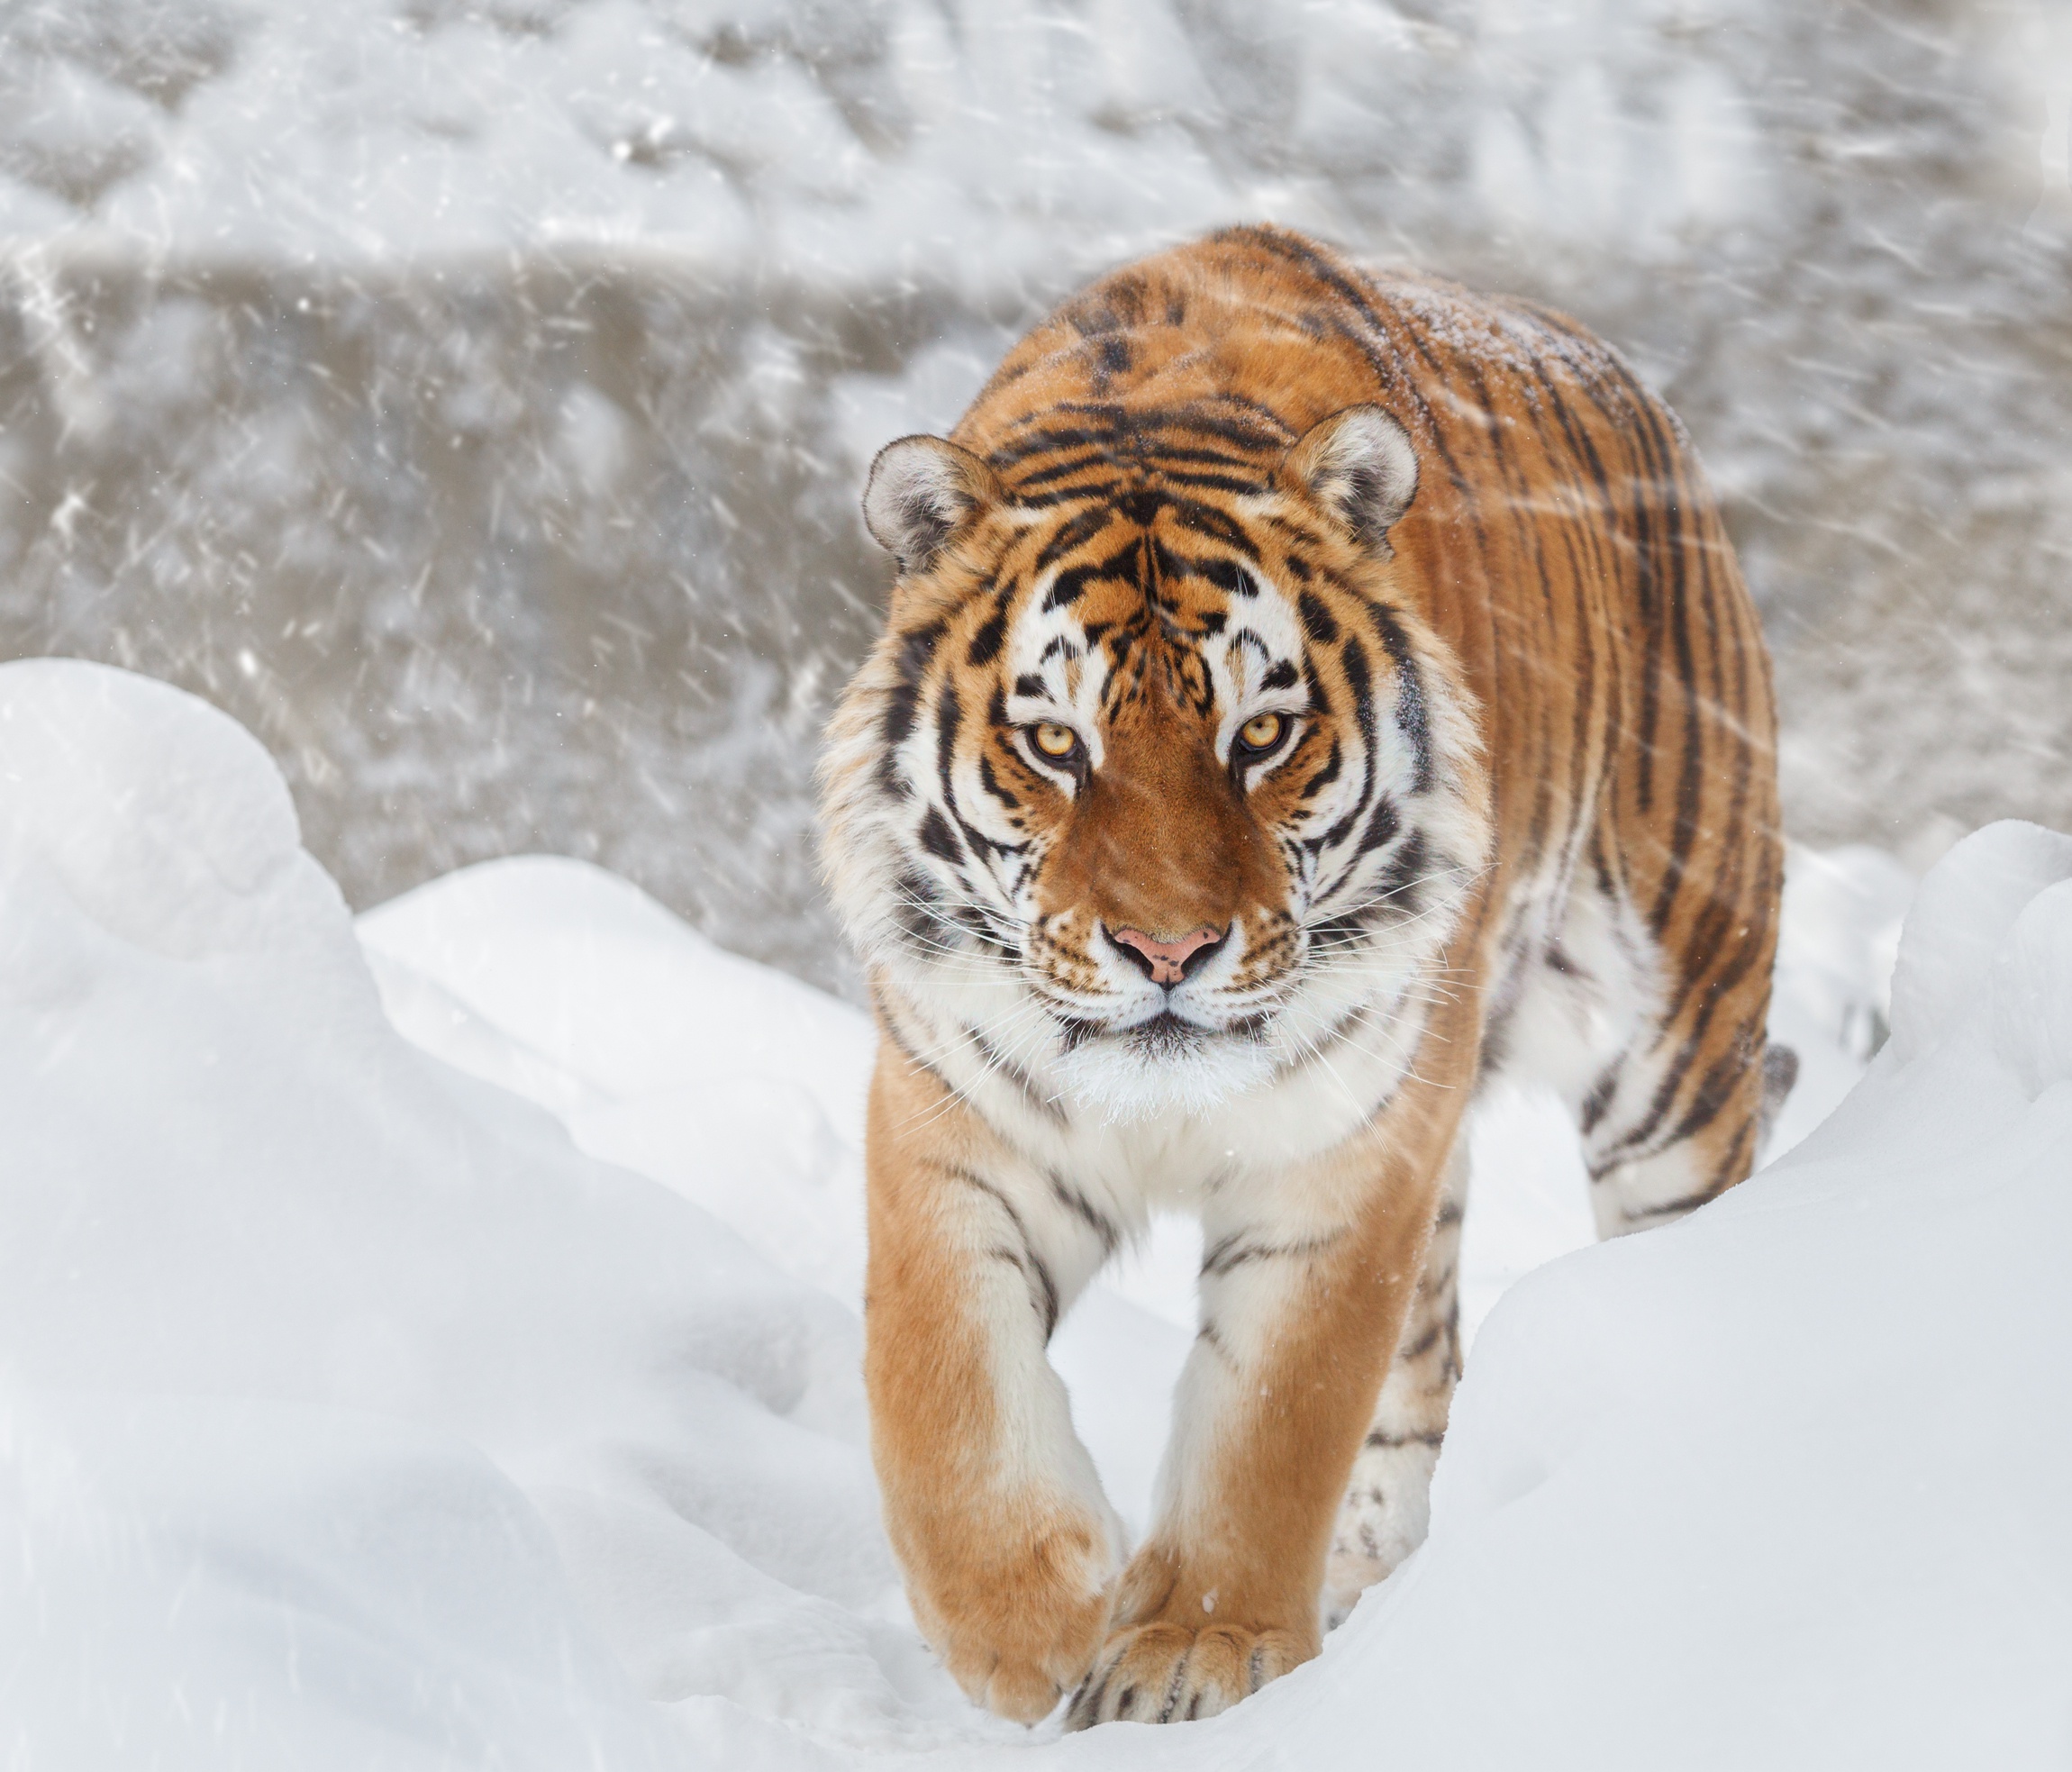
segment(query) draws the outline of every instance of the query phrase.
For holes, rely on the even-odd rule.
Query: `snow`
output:
[[[0,1738],[24,1765],[358,1766],[478,1764],[681,1764],[684,1738],[725,1744],[766,1715],[838,1716],[851,1739],[908,1740],[955,1692],[879,1614],[899,1611],[864,1450],[854,1314],[776,1270],[724,1225],[650,1181],[583,1158],[540,1109],[419,1054],[390,1029],[337,890],[299,847],[284,783],[259,745],[223,716],[167,686],[76,662],[0,667],[0,1112],[9,1128],[0,1285],[0,1495],[15,1564],[0,1612]],[[818,1665],[857,1664],[832,1695],[747,1649],[757,1637],[821,1641]],[[605,1648],[628,1618],[645,1620],[637,1656]],[[690,1705],[682,1718],[642,1704],[653,1688]],[[689,1700],[727,1694],[716,1722]]]
[[[86,33],[13,32],[14,118],[0,128],[0,240],[68,256],[358,265],[550,248],[633,250],[712,277],[757,263],[811,263],[859,289],[944,262],[976,212],[1005,250],[968,264],[971,293],[995,295],[1056,255],[1059,209],[1096,232],[1072,249],[1087,264],[1124,241],[1234,219],[1247,201],[1174,119],[1190,88],[1185,41],[1164,7],[1109,0],[1110,28],[1097,33],[1027,0],[969,8],[962,18],[912,1],[799,19],[784,7],[688,7],[630,0],[532,6],[333,5],[280,0],[258,8],[168,7],[171,18],[215,35],[200,76],[168,105]],[[1146,85],[1131,38],[1165,71]],[[118,32],[145,8],[110,7]],[[1060,142],[1054,106],[1078,114]]]
[[[0,667],[0,1748],[20,1767],[840,1766],[1058,1759],[1100,1766],[1323,1765],[1353,1757],[1458,1767],[2060,1765],[2072,1586],[2062,1399],[2072,1384],[2072,837],[2001,823],[1961,842],[1919,888],[1875,850],[1793,854],[1777,1014],[1808,1077],[1762,1175],[1682,1225],[1576,1253],[1587,1221],[1549,1103],[1501,1101],[1477,1124],[1465,1292],[1479,1329],[1435,1490],[1431,1542],[1298,1672],[1207,1724],[1028,1734],[971,1712],[914,1637],[877,1522],[857,1375],[860,1105],[871,1035],[857,1011],[713,946],[625,883],[584,863],[531,857],[464,869],[353,921],[300,841],[279,771],[228,718],[167,686],[83,662]],[[1073,1313],[1056,1346],[1079,1422],[1127,1519],[1139,1529],[1187,1313],[1187,1239],[1171,1226]]]
[[[733,1208],[737,1228],[769,1259],[858,1308],[862,1281],[860,1130],[876,1039],[866,1016],[805,985],[719,950],[633,886],[579,860],[535,856],[486,863],[418,889],[361,917],[358,928],[393,1023],[423,1048],[561,1113],[577,1144],[592,1155],[655,1177],[714,1212]]]

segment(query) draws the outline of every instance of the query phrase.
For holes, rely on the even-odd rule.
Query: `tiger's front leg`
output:
[[[1214,1201],[1205,1217],[1200,1331],[1180,1383],[1174,1436],[1162,1473],[1159,1523],[1121,1577],[1111,1631],[1068,1715],[1075,1729],[1117,1719],[1162,1722],[1213,1715],[1318,1652],[1319,1595],[1336,1513],[1416,1286],[1440,1193],[1456,1108],[1441,1131],[1427,1123],[1392,1150],[1362,1147],[1232,1199]],[[1288,1211],[1290,1196],[1316,1203],[1308,1212]]]
[[[1108,1251],[1085,1217],[1062,1209],[1046,1177],[1010,1152],[935,1077],[885,1040],[869,1105],[866,1366],[873,1451],[887,1527],[919,1627],[968,1695],[998,1713],[1027,1723],[1041,1720],[1087,1671],[1107,1630],[1110,1586],[1122,1559],[1122,1531],[1071,1424],[1067,1393],[1044,1351],[1056,1322]]]

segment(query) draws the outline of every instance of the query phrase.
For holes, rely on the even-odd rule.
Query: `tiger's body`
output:
[[[946,442],[910,438],[881,454],[865,504],[871,529],[901,559],[886,632],[843,699],[824,764],[826,850],[834,900],[871,974],[882,1038],[869,1113],[867,1375],[886,1521],[921,1626],[974,1697],[1030,1721],[1072,1692],[1072,1722],[1211,1714],[1316,1651],[1322,1626],[1415,1546],[1458,1366],[1453,1269],[1464,1193],[1463,1113],[1486,1079],[1515,1066],[1551,1080],[1576,1109],[1604,1235],[1665,1222],[1737,1183],[1753,1164],[1779,872],[1769,673],[1754,612],[1682,431],[1608,349],[1556,314],[1406,277],[1368,275],[1292,233],[1241,228],[1116,272],[1065,306],[1014,349]],[[1128,1558],[1044,1346],[1077,1292],[1157,1207],[1196,1213],[1204,1224],[1200,1332],[1182,1377],[1151,1536]]]

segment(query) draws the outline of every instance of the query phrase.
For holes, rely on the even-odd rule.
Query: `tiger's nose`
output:
[[[1223,940],[1226,931],[1204,926],[1176,941],[1161,941],[1131,927],[1108,931],[1111,940],[1144,970],[1154,983],[1169,985],[1180,982]]]

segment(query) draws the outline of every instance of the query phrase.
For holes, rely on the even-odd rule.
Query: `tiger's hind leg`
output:
[[[1664,1224],[1692,1212],[1747,1177],[1754,1166],[1765,1119],[1766,1095],[1766,1049],[1760,1027],[1728,1029],[1693,1050],[1690,1039],[1669,1028],[1608,1069],[1578,1113],[1597,1236],[1607,1239]]]
[[[1429,1492],[1461,1366],[1458,1289],[1459,1259],[1468,1181],[1468,1137],[1465,1127],[1457,1137],[1417,1291],[1338,1513],[1320,1603],[1325,1629],[1334,1629],[1350,1613],[1363,1590],[1386,1577],[1423,1540],[1429,1522]]]
[[[1765,1057],[1771,931],[1743,931],[1744,954],[1712,935],[1724,914],[1662,937],[1600,865],[1581,869],[1539,940],[1539,961],[1520,967],[1484,1047],[1494,1069],[1550,1086],[1574,1113],[1590,1186],[1593,1217],[1599,1240],[1660,1225],[1694,1210],[1746,1177],[1753,1167],[1764,1126],[1789,1086],[1794,1062],[1783,1049]]]
[[[1792,1053],[1766,1044],[1772,931],[1753,938],[1754,959],[1736,972],[1717,952],[1658,951],[1649,968],[1656,977],[1648,1013],[1577,1102],[1576,1111],[1598,1237],[1604,1240],[1669,1222],[1705,1204],[1748,1177],[1797,1067]]]

